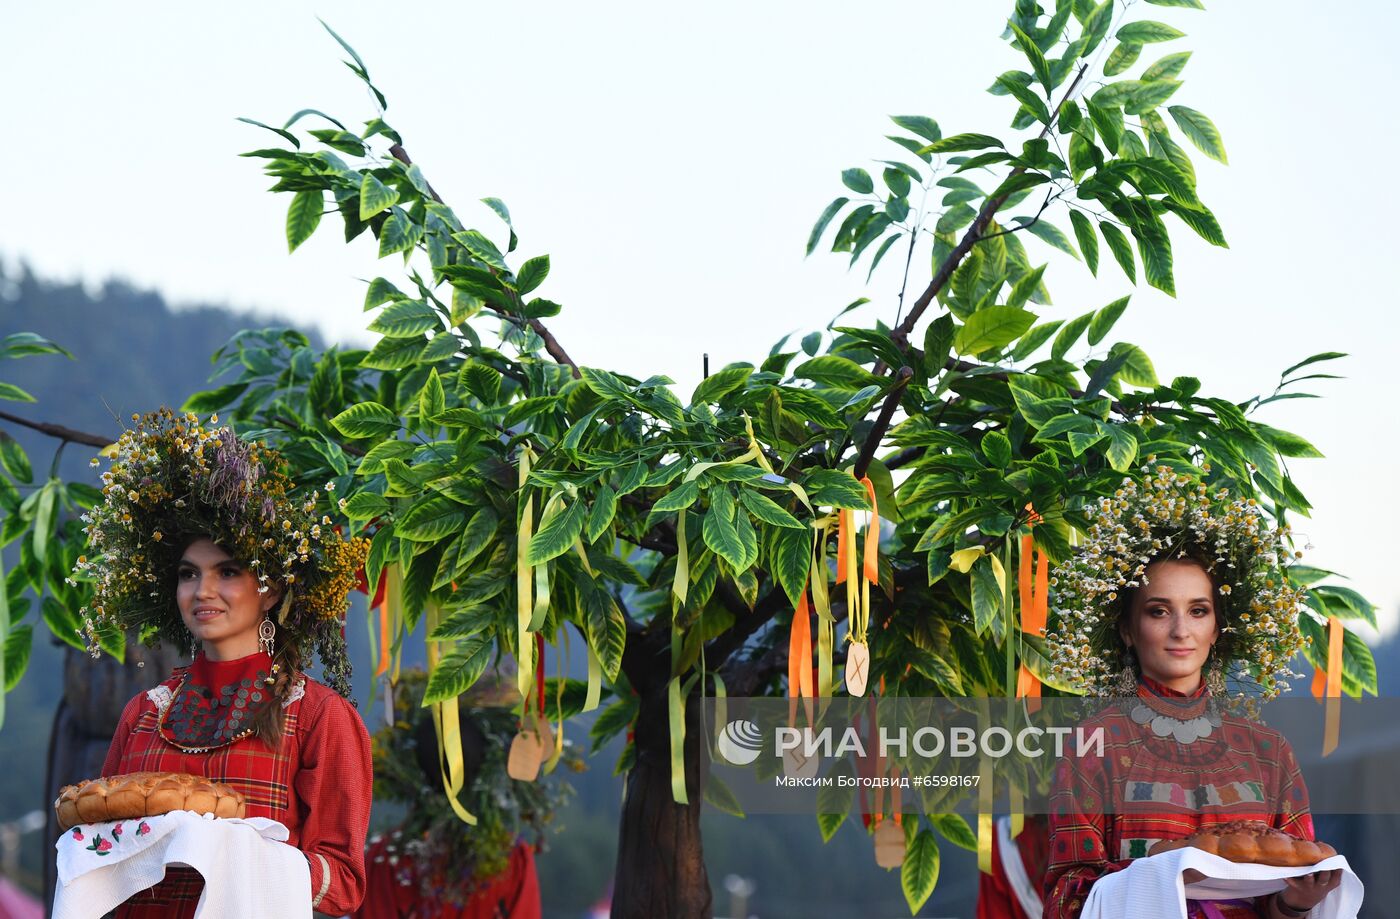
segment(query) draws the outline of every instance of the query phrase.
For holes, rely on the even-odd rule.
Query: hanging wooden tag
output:
[[[847,690],[851,696],[856,697],[864,696],[867,687],[870,658],[868,645],[863,642],[852,642],[848,645],[845,672],[845,681]]]
[[[874,849],[877,866],[887,869],[902,867],[906,852],[906,840],[903,828],[891,819],[885,819],[880,822],[874,833]]]
[[[814,749],[810,756],[807,751],[812,740],[812,730],[809,726],[802,728],[803,740],[795,747],[784,751],[783,762],[785,775],[789,777],[806,779],[815,777],[820,767],[820,757]]]
[[[536,781],[543,757],[543,749],[538,735],[532,730],[520,730],[515,735],[510,746],[506,771],[511,778],[521,781]]]
[[[547,761],[553,754],[555,743],[555,732],[552,724],[546,718],[540,718],[538,726],[538,735],[542,759]]]

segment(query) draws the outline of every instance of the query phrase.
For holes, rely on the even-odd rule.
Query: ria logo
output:
[[[732,765],[743,766],[753,763],[760,755],[762,743],[762,735],[757,725],[747,720],[736,720],[728,723],[718,737],[717,748],[720,755]]]

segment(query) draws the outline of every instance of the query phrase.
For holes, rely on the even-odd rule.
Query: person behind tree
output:
[[[206,429],[193,414],[178,416],[166,409],[139,418],[116,446],[115,459],[103,478],[104,501],[84,518],[94,558],[80,557],[77,575],[95,581],[94,603],[83,611],[89,647],[96,656],[100,637],[135,630],[148,642],[160,640],[191,648],[192,663],[126,704],[103,767],[104,776],[144,771],[190,773],[228,784],[246,796],[246,816],[276,819],[289,830],[288,843],[304,853],[310,873],[309,901],[317,911],[339,915],[357,908],[366,889],[363,854],[373,790],[369,735],[351,701],[342,619],[347,595],[366,556],[365,540],[341,538],[328,515],[318,515],[319,490],[299,501],[274,449],[240,438],[228,427]],[[169,868],[162,882],[128,899],[116,912],[118,919],[194,916],[204,880],[190,868]],[[314,650],[320,659],[328,686],[305,675]]]
[[[1086,722],[1106,729],[1103,757],[1065,758],[1057,768],[1051,802],[1049,862],[1044,879],[1046,919],[1076,919],[1095,881],[1125,868],[1158,841],[1187,838],[1204,825],[1255,818],[1300,839],[1314,839],[1306,786],[1291,748],[1282,735],[1255,722],[1221,713],[1228,701],[1226,675],[1257,690],[1254,703],[1286,689],[1287,664],[1303,645],[1296,618],[1302,595],[1287,582],[1286,529],[1269,529],[1254,500],[1231,500],[1223,488],[1212,494],[1188,472],[1148,465],[1144,484],[1126,478],[1113,497],[1102,499],[1086,543],[1051,579],[1052,623],[1046,635],[1055,675],[1091,695],[1122,697]],[[1295,919],[1306,914],[1342,881],[1340,870],[1289,878],[1283,892],[1258,898],[1187,903],[1191,919]]]
[[[512,682],[489,675],[459,699],[463,776],[461,802],[477,821],[474,826],[465,825],[447,802],[438,737],[431,712],[418,704],[427,677],[419,670],[404,671],[394,689],[395,724],[380,729],[373,737],[377,796],[407,806],[407,816],[392,830],[373,838],[366,854],[369,892],[353,919],[539,919],[541,904],[534,854],[565,788],[553,781],[522,782],[506,773],[506,754],[518,721],[510,706],[520,700]],[[565,743],[559,763],[578,770],[583,764]]]

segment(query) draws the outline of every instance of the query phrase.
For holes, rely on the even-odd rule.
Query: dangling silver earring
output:
[[[1223,698],[1227,693],[1225,670],[1222,660],[1217,656],[1215,645],[1212,645],[1208,656],[1210,661],[1205,680],[1208,692],[1213,696]]]
[[[195,635],[191,632],[189,633],[190,643],[190,659],[193,661],[199,649],[199,641]]]
[[[265,618],[260,624],[258,629],[259,639],[266,654],[272,657],[274,650],[274,639],[276,632],[276,627],[270,618]]]
[[[1114,685],[1115,693],[1120,696],[1136,696],[1138,684],[1137,669],[1135,665],[1136,654],[1130,646],[1123,652],[1124,667],[1120,672]]]

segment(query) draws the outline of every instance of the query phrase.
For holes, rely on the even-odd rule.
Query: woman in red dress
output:
[[[80,561],[79,570],[96,580],[94,604],[86,613],[91,645],[102,628],[140,628],[143,634],[193,646],[193,662],[127,703],[104,764],[103,776],[143,771],[191,773],[228,784],[246,797],[246,816],[275,819],[288,827],[290,844],[305,854],[310,874],[309,903],[320,912],[343,916],[356,908],[365,894],[364,846],[370,813],[372,769],[368,732],[348,696],[348,670],[341,622],[347,593],[364,558],[364,541],[340,539],[327,516],[316,517],[317,493],[297,504],[274,450],[240,440],[228,429],[205,430],[194,417],[163,412],[146,416],[122,437],[112,469],[104,475],[106,501],[93,510],[87,531],[97,559]],[[170,868],[162,882],[132,897],[117,909],[119,919],[193,916],[204,886],[201,875],[189,868]],[[303,673],[314,648],[334,689]]]
[[[1077,919],[1096,880],[1123,869],[1161,839],[1184,839],[1206,825],[1241,819],[1257,819],[1300,839],[1314,839],[1306,786],[1285,737],[1252,721],[1220,714],[1227,666],[1237,667],[1236,679],[1257,679],[1265,699],[1279,691],[1274,680],[1297,649],[1297,593],[1289,588],[1279,560],[1287,556],[1280,541],[1285,532],[1265,528],[1252,501],[1218,506],[1205,497],[1205,487],[1162,467],[1143,489],[1131,482],[1102,505],[1086,546],[1051,581],[1058,622],[1047,637],[1062,674],[1076,666],[1089,693],[1126,697],[1088,720],[1087,727],[1104,727],[1104,755],[1063,759],[1056,772],[1050,819],[1049,863],[1045,875],[1045,919]],[[1269,896],[1225,901],[1187,901],[1191,919],[1299,919],[1341,883],[1340,870],[1287,879],[1287,889]],[[1123,663],[1110,684],[1107,662]],[[1188,871],[1187,884],[1201,879]]]

